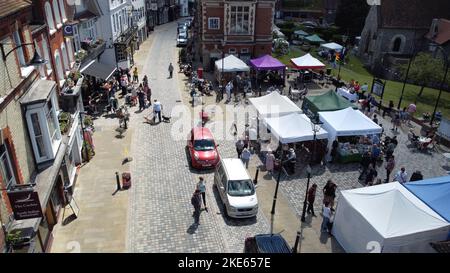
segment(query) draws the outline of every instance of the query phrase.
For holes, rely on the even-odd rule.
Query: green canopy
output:
[[[319,112],[330,111],[335,111],[345,109],[349,107],[356,109],[358,109],[358,107],[333,91],[331,90],[326,93],[318,96],[307,96],[304,101],[302,107],[302,109],[306,115],[314,115]]]
[[[311,35],[304,38],[306,40],[312,43],[321,43],[326,41],[322,39],[317,35],[315,34],[313,35]]]

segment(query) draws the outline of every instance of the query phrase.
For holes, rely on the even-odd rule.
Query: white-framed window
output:
[[[36,45],[35,49],[40,56],[44,56],[40,46],[39,45],[38,41],[35,38],[34,43]],[[42,78],[46,78],[44,66],[39,66],[40,77]],[[47,58],[46,60],[48,60]]]
[[[208,29],[215,30],[216,30],[220,29],[220,18],[218,17],[209,17],[208,20]]]
[[[26,66],[26,62],[24,52],[23,47],[20,47],[16,49],[16,53],[18,57],[19,63],[22,67]],[[15,46],[19,46],[23,43],[22,42],[19,31],[15,31],[13,34],[13,38],[15,45]]]
[[[61,49],[63,62],[64,68],[66,71],[70,70],[70,66],[69,66],[67,50],[65,46],[64,41],[61,45]]]
[[[53,1],[52,5],[55,18],[55,21],[58,29],[61,25],[62,25],[61,20],[60,12],[58,7],[58,3],[57,1],[59,0],[53,0]]]
[[[50,3],[47,1],[44,6],[45,10],[47,25],[48,25],[50,30],[54,30],[56,29],[54,20],[52,12],[52,9]]]
[[[12,166],[10,157],[9,152],[6,146],[6,144],[4,144],[0,146],[0,174],[2,178],[2,181],[4,181],[6,185],[6,188],[10,188],[9,187],[17,184],[17,183]]]
[[[56,50],[54,54],[55,61],[56,65],[56,70],[58,79],[56,80],[60,81],[64,80],[64,73],[62,64],[62,60],[59,52]]]
[[[230,48],[229,50],[229,54],[236,54],[237,52],[236,48]]]
[[[50,53],[47,41],[44,35],[42,33],[41,37],[41,41],[44,54],[44,58],[49,61],[46,63],[47,75],[49,75],[50,76],[52,72],[52,68],[50,58]]]
[[[230,17],[230,33],[235,34],[249,34],[249,29],[250,31],[249,24],[250,10],[249,6],[231,6]]]
[[[59,0],[59,5],[60,9],[63,22],[67,21],[67,18],[65,8],[65,4],[64,2],[66,1],[62,0]]]
[[[247,48],[242,48],[241,51],[242,54],[246,54],[249,53],[249,49]]]
[[[68,50],[69,61],[72,63],[74,62],[74,52],[72,43],[70,39],[68,38],[66,38],[66,42],[65,40],[67,50]]]
[[[45,162],[54,158],[55,157],[61,142],[61,134],[58,120],[56,112],[56,100],[54,90],[48,101],[43,104],[36,105],[27,110],[26,115],[27,122],[30,134],[30,137],[37,163]]]

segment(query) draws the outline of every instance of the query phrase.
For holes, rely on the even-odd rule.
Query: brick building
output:
[[[195,21],[195,41],[200,41],[195,46],[203,61],[203,65],[205,69],[212,69],[215,60],[222,58],[222,55],[234,54],[246,62],[251,58],[260,56],[271,53],[272,43],[272,31],[275,6],[275,0],[244,0],[240,1],[222,0],[200,0],[198,3]]]
[[[75,132],[79,129],[78,120],[71,116],[72,131],[65,133],[61,131],[58,116],[58,90],[59,76],[54,74],[53,62],[62,59],[47,57],[64,53],[57,46],[61,40],[53,40],[55,48],[49,48],[51,37],[57,33],[40,18],[34,2],[27,0],[1,0],[0,5],[0,145],[0,252],[6,251],[5,237],[18,230],[26,242],[19,247],[16,245],[15,251],[26,252],[46,252],[51,247],[53,226],[57,223],[60,210],[66,201],[62,190],[69,184],[74,159],[68,149],[70,140],[75,138]],[[44,217],[24,219],[15,218],[8,194],[19,191],[24,187],[37,193]],[[45,59],[49,61],[49,65],[34,66],[30,61],[35,60],[35,51]],[[59,68],[64,67],[62,61]]]

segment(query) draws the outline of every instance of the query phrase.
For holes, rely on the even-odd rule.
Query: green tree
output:
[[[351,36],[358,36],[360,35],[365,24],[365,21],[370,8],[366,0],[341,0],[336,13],[336,17],[335,24],[340,27],[343,32],[347,32]]]
[[[435,58],[429,53],[422,52],[418,54],[412,61],[410,69],[408,75],[408,80],[413,82],[421,87],[416,99],[422,96],[424,88],[428,86],[435,86],[439,84],[442,80],[444,75],[444,64],[442,60],[443,59]],[[398,67],[403,78],[404,76],[405,78],[408,64],[403,64]],[[448,76],[446,81],[449,82]]]

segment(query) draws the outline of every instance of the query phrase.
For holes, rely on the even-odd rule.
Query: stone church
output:
[[[394,77],[392,67],[398,64],[405,63],[417,52],[428,50],[430,40],[426,37],[429,32],[434,19],[445,18],[450,18],[450,0],[381,0],[381,5],[377,6],[372,6],[369,12],[362,32],[357,54],[360,56],[367,68],[379,76]]]

